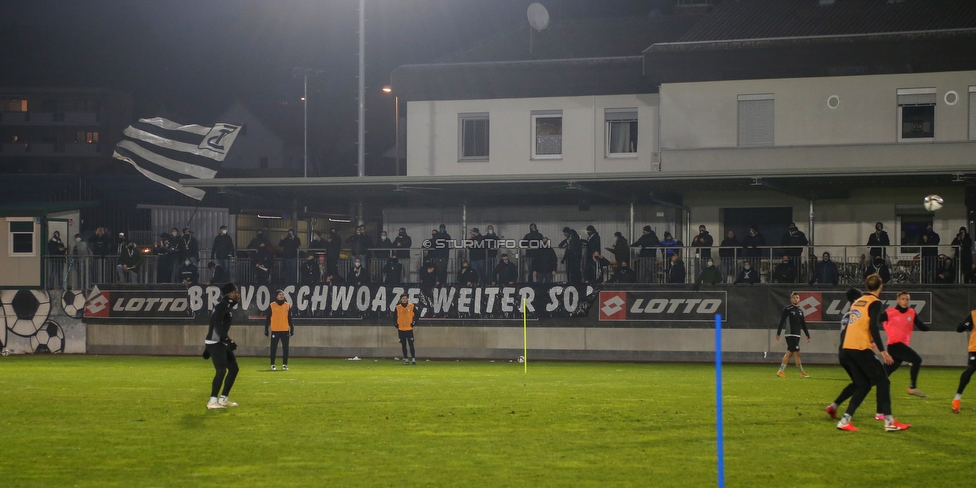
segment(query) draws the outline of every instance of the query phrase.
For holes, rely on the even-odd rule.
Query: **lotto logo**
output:
[[[626,320],[626,304],[626,292],[610,292],[602,291],[600,294],[600,313],[599,320],[603,321],[608,320]]]
[[[823,302],[822,294],[819,292],[798,292],[800,300],[798,306],[803,311],[804,317],[807,322],[822,322],[822,308],[821,306]]]
[[[101,292],[96,289],[92,293],[88,301],[89,302],[85,309],[84,317],[109,317],[109,307],[110,301],[109,292]]]

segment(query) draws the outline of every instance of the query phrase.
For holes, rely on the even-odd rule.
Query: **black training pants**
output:
[[[957,394],[961,395],[968,384],[971,378],[976,371],[976,352],[969,352],[969,360],[967,369],[962,373],[957,391]]]
[[[856,388],[847,409],[846,413],[852,417],[873,386],[877,387],[878,414],[891,415],[890,384],[882,364],[875,356],[872,350],[860,350],[842,349],[840,357],[842,363],[851,376]]]
[[[288,332],[272,332],[271,335],[270,360],[273,366],[275,363],[277,352],[277,347],[280,340],[282,347],[283,366],[288,364],[289,350],[289,341],[290,337]]]
[[[407,331],[398,330],[399,342],[401,343],[402,351],[404,359],[408,358],[407,353],[408,345],[409,343],[409,347],[410,357],[415,358],[414,334],[413,330]]]
[[[215,344],[207,344],[206,347],[210,352],[212,361],[215,369],[215,376],[212,383],[211,397],[217,397],[220,388],[223,383],[223,395],[228,396],[236,379],[239,369],[235,354],[222,343]]]
[[[922,358],[912,349],[907,345],[903,343],[888,344],[888,351],[894,360],[894,363],[890,365],[885,365],[886,374],[889,376],[900,367],[901,362],[906,362],[911,363],[910,376],[910,388],[915,390],[918,375],[922,361]]]

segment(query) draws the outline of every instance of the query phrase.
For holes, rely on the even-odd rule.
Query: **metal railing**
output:
[[[694,283],[701,277],[709,258],[713,261],[721,283],[730,284],[749,278],[746,282],[839,285],[859,285],[868,274],[879,271],[875,264],[883,264],[880,274],[893,284],[965,284],[968,270],[962,270],[957,246],[891,246],[883,249],[881,262],[876,263],[867,246],[828,246],[736,248],[664,247],[630,250],[630,265],[637,283]],[[568,282],[568,264],[574,261],[563,259],[564,249],[556,249],[557,262],[554,276],[544,261],[537,261],[529,249],[493,249],[483,261],[473,260],[471,249],[448,249],[445,257],[431,256],[431,249],[416,248],[404,250],[411,257],[397,260],[402,267],[398,282],[418,283],[421,269],[428,264],[434,265],[440,283],[457,284],[462,262],[467,261],[478,274],[480,284],[497,282],[495,270],[504,252],[517,269],[517,282]],[[47,288],[58,289],[64,284],[73,289],[89,289],[95,284],[124,282],[141,283],[176,283],[181,263],[171,262],[169,266],[156,255],[143,255],[140,264],[132,274],[121,270],[119,257],[114,256],[73,258],[62,256],[44,256],[43,261],[44,283]],[[294,260],[274,257],[266,275],[259,271],[252,253],[239,250],[238,257],[225,260],[230,281],[244,283],[267,281],[273,283],[326,282],[329,274],[337,275],[339,281],[348,281],[355,260],[344,256],[331,262],[320,250],[301,250]],[[362,263],[369,283],[381,283],[389,277],[383,271],[389,261],[390,249],[371,248]],[[581,282],[599,283],[612,276],[618,265],[609,254],[610,265],[603,269],[582,258],[579,263]],[[211,283],[213,276],[208,267],[210,250],[201,250],[197,257],[199,283]],[[317,277],[303,274],[303,262],[312,254],[320,270]],[[678,273],[669,257],[677,253],[684,271]],[[830,263],[823,262],[822,255],[830,252]],[[748,262],[751,273],[743,273]]]

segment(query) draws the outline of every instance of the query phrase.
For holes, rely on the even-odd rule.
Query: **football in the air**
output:
[[[926,210],[933,212],[937,211],[943,207],[944,203],[943,198],[935,194],[924,197],[923,204]]]

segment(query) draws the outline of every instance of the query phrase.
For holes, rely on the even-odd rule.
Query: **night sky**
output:
[[[305,66],[326,70],[325,76],[310,81],[309,112],[310,158],[322,175],[355,174],[356,147],[358,0],[61,0],[1,0],[0,5],[0,46],[5,54],[0,86],[27,86],[108,87],[132,94],[135,118],[167,114],[188,122],[213,122],[215,117],[235,100],[243,101],[287,140],[301,141],[301,81],[291,77],[294,66]],[[382,153],[393,145],[393,99],[379,90],[389,82],[391,71],[399,65],[432,62],[483,38],[526,24],[525,11],[531,0],[366,0],[367,75],[367,156],[370,174],[384,172]],[[553,18],[645,15],[658,0],[543,0]]]

